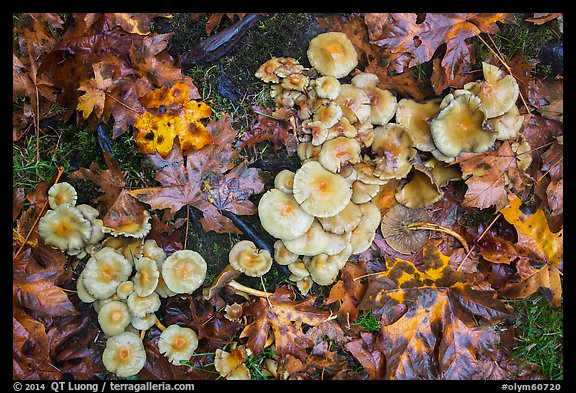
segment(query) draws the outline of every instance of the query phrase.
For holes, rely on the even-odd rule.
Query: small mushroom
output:
[[[289,75],[281,81],[281,86],[285,88],[285,89],[296,90],[301,92],[305,90],[309,84],[309,79],[306,75],[298,73],[294,73]]]
[[[365,147],[369,147],[373,144],[374,136],[374,127],[372,123],[368,120],[362,123],[353,123],[357,131],[355,138],[359,142]]]
[[[307,50],[307,56],[310,64],[324,76],[331,76],[335,78],[341,78],[349,74],[358,65],[358,55],[352,43],[346,34],[339,32],[328,32],[317,35],[309,42],[309,46]]]
[[[394,116],[396,112],[398,104],[397,98],[388,90],[377,87],[379,80],[378,76],[372,73],[363,72],[356,75],[351,79],[351,84],[363,90],[369,96],[371,109],[369,119],[372,124],[379,125],[383,125],[389,122]]]
[[[394,179],[400,179],[406,177],[412,168],[412,160],[415,156],[416,152],[412,138],[405,127],[396,123],[390,123],[383,126],[379,126],[374,129],[374,140],[371,146],[372,153],[376,155],[374,162],[376,165],[373,174],[383,180]]]
[[[38,231],[40,236],[46,244],[53,246],[63,251],[81,249],[84,247],[91,236],[91,229],[90,222],[86,220],[79,209],[68,204],[61,204],[56,208],[47,212],[40,220],[38,224]]]
[[[292,194],[293,185],[294,177],[295,173],[287,169],[283,169],[275,176],[274,183],[274,188],[275,188],[287,194]]]
[[[299,280],[296,281],[296,285],[302,296],[306,296],[310,290],[314,282],[310,276],[299,279]],[[273,360],[271,359],[266,359],[269,360]]]
[[[361,72],[353,76],[351,80],[351,84],[355,86],[363,89],[369,87],[375,87],[379,84],[379,79],[377,75],[373,73],[365,72]]]
[[[280,77],[273,72],[281,65],[279,57],[273,57],[268,60],[259,66],[259,67],[255,73],[255,77],[267,83],[280,83]]]
[[[147,330],[155,324],[157,320],[157,317],[155,313],[151,313],[146,315],[142,318],[134,316],[131,320],[131,324],[134,328],[138,330],[143,331]]]
[[[430,129],[430,123],[433,118],[437,116],[440,111],[440,98],[435,98],[419,103],[412,99],[404,98],[398,102],[398,107],[396,113],[396,122],[404,126],[414,141],[414,147],[422,151],[431,151],[436,148],[433,141]]]
[[[322,105],[315,111],[313,117],[313,121],[319,121],[325,124],[327,128],[331,128],[341,119],[343,115],[343,111],[341,107],[334,101],[330,101],[328,104]]]
[[[360,204],[369,202],[377,195],[380,190],[380,186],[377,184],[367,184],[359,180],[357,180],[352,183],[353,194],[350,200],[356,204]]]
[[[429,236],[429,231],[420,229],[414,230],[408,228],[409,224],[417,222],[424,222],[429,220],[429,216],[424,209],[414,209],[406,207],[400,204],[396,204],[383,215],[380,227],[385,242],[394,250],[402,254],[411,254],[421,249]]]
[[[282,240],[277,240],[274,244],[274,260],[281,265],[287,265],[294,262],[298,259],[299,255],[293,253],[287,249]]]
[[[98,320],[101,330],[108,336],[113,336],[122,333],[130,323],[132,317],[125,302],[114,300],[101,305],[98,314]]]
[[[341,93],[335,101],[341,108],[343,116],[347,118],[352,124],[357,122],[362,123],[370,119],[371,107],[370,97],[368,95],[365,91],[351,84],[342,84]]]
[[[365,217],[372,223],[375,228],[379,227],[381,219],[381,213],[379,208],[375,204],[371,202],[360,204],[358,205],[361,211],[363,217]]]
[[[496,132],[496,140],[507,140],[516,137],[524,122],[524,116],[519,113],[519,109],[514,105],[511,109],[502,115],[493,118],[487,119],[486,124],[485,122],[486,129]]]
[[[315,219],[309,229],[301,236],[295,239],[289,240],[284,240],[284,244],[287,249],[293,253],[299,255],[305,255],[309,256],[318,254],[324,250],[328,243],[330,238],[326,234],[319,221]]]
[[[335,282],[340,270],[337,264],[330,260],[328,255],[324,253],[313,256],[306,264],[306,269],[310,272],[310,276],[315,283],[322,286],[326,286],[330,285]]]
[[[95,298],[89,294],[85,287],[83,283],[83,279],[82,274],[80,274],[77,280],[76,284],[77,294],[80,300],[85,303],[92,303],[98,299]]]
[[[57,183],[51,186],[48,191],[48,200],[50,208],[53,209],[63,204],[67,204],[71,206],[75,206],[77,199],[77,193],[75,188],[69,183],[65,182],[60,182],[62,183]]]
[[[359,206],[353,202],[351,200],[342,211],[333,216],[325,218],[319,218],[319,221],[325,231],[329,231],[336,234],[342,234],[350,231],[358,225],[362,216],[362,212]]]
[[[233,246],[229,253],[229,263],[237,270],[251,277],[260,277],[269,271],[272,265],[273,260],[271,255],[267,250],[261,249],[259,250],[253,242],[248,240],[242,240]]]
[[[323,251],[321,252],[330,256],[339,254],[343,251],[350,245],[352,233],[351,231],[342,233],[343,234],[337,234],[332,232],[326,231],[327,236],[328,234],[329,240],[328,244]]]
[[[510,110],[515,104],[519,96],[519,86],[514,76],[510,75],[503,76],[498,67],[485,62],[482,62],[483,68],[484,81],[475,82],[471,82],[464,85],[464,88],[480,98],[481,106],[487,118],[493,118],[502,115]]]
[[[351,238],[350,243],[352,247],[351,253],[355,255],[361,253],[365,251],[369,248],[372,243],[374,239],[377,228],[368,217],[362,216],[360,221],[358,225],[352,230],[352,234]]]
[[[480,97],[470,94],[461,94],[457,96],[450,94],[443,99],[445,106],[435,118],[431,122],[431,132],[435,146],[443,154],[449,157],[457,157],[462,151],[469,152],[482,152],[490,148],[494,143],[497,135],[495,132],[484,130],[483,125],[486,117],[481,105]]]
[[[170,290],[176,293],[185,294],[190,294],[202,285],[206,276],[207,268],[206,262],[200,254],[192,250],[178,250],[166,258],[162,265],[161,273],[165,283]]]
[[[318,162],[326,169],[333,173],[338,173],[341,167],[347,164],[354,164],[361,161],[361,146],[357,140],[342,136],[323,142],[318,158]]]
[[[159,296],[156,292],[152,292],[150,295],[143,297],[138,296],[137,292],[133,292],[127,299],[127,305],[131,315],[136,317],[143,318],[148,314],[156,312],[160,307],[161,304]]]
[[[126,300],[134,291],[134,282],[130,280],[128,280],[120,283],[117,287],[116,294],[120,300]]]
[[[522,171],[526,171],[531,164],[533,159],[531,153],[531,146],[522,134],[518,141],[513,142],[511,145],[512,150],[513,150],[516,156],[517,164],[518,168]]]
[[[329,130],[325,123],[321,121],[309,121],[302,124],[302,128],[304,132],[308,132],[311,136],[311,142],[313,146],[319,146],[323,144],[328,138],[329,134]]]
[[[387,180],[383,180],[376,176],[374,174],[375,165],[368,159],[364,159],[364,160],[354,165],[354,169],[357,174],[357,180],[358,180],[365,184],[369,184],[382,185],[387,183]]]
[[[228,380],[251,380],[250,372],[244,362],[250,357],[251,351],[244,345],[240,345],[233,348],[228,352],[221,349],[216,349],[214,360],[214,367],[220,374],[220,375]]]
[[[291,273],[295,276],[299,278],[304,278],[310,275],[309,271],[306,268],[303,262],[301,261],[295,261],[287,266]]]
[[[139,373],[146,361],[146,353],[141,339],[137,334],[130,332],[124,332],[108,338],[106,342],[106,346],[103,352],[102,359],[107,370],[114,373],[119,377],[130,377]]]
[[[156,240],[152,239],[146,239],[143,244],[142,256],[153,260],[161,264],[167,258],[165,251],[157,244]]]
[[[289,195],[277,189],[269,189],[261,198],[258,205],[258,213],[262,226],[268,233],[276,238],[286,240],[297,238],[305,233],[310,227],[314,219],[314,217],[303,210],[295,199],[293,195]]]
[[[108,247],[104,247],[93,255],[87,262],[82,272],[83,283],[87,291],[96,299],[105,299],[110,297],[116,293],[117,288],[120,283],[128,279],[132,271],[132,266],[120,252]]]
[[[135,260],[136,273],[133,278],[134,286],[134,291],[141,297],[147,296],[154,292],[158,284],[160,272],[156,261],[146,257],[142,257]]]
[[[297,154],[302,163],[304,163],[308,161],[312,161],[317,160],[319,154],[322,146],[315,146],[310,142],[304,142],[298,144],[297,149]]]
[[[339,137],[354,138],[357,136],[358,132],[356,128],[350,122],[347,117],[342,117],[337,123],[328,129],[327,138],[329,140]]]
[[[103,232],[111,234],[113,236],[122,236],[135,238],[142,239],[149,233],[151,229],[151,225],[150,221],[151,217],[150,213],[146,210],[143,210],[141,222],[131,220],[131,219],[121,225],[120,228],[114,228],[105,226],[102,228]]]
[[[430,205],[436,202],[443,196],[443,193],[439,186],[435,183],[432,173],[429,171],[422,170],[415,168],[412,179],[396,192],[395,197],[398,202],[410,208],[418,208]]]
[[[143,238],[135,238],[120,236],[117,237],[109,237],[104,240],[101,244],[102,248],[107,247],[112,248],[118,251],[133,265],[135,260],[136,259],[141,257],[143,252]]]
[[[182,327],[173,323],[163,331],[159,337],[158,346],[160,353],[167,357],[170,362],[174,365],[181,365],[181,361],[189,361],[198,346],[198,338],[195,331],[187,327]]]
[[[291,57],[280,57],[278,59],[279,65],[273,72],[281,78],[285,78],[292,74],[300,73],[304,70],[304,66],[296,59]]]
[[[314,87],[316,93],[319,98],[334,100],[339,96],[341,89],[341,85],[338,79],[332,76],[323,76],[316,79]]]
[[[344,209],[350,200],[352,193],[352,189],[350,185],[344,178],[325,169],[319,162],[314,161],[310,161],[305,163],[296,171],[293,189],[294,195],[294,199],[299,203],[302,210],[310,215],[317,217],[329,217],[338,213]],[[295,225],[292,221],[289,225]]]

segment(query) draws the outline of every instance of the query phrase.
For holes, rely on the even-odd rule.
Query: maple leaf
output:
[[[148,93],[141,98],[142,105],[148,110],[134,121],[134,127],[139,131],[135,131],[135,141],[138,148],[146,154],[153,154],[157,152],[165,159],[172,149],[175,137],[177,137],[184,154],[188,154],[193,150],[198,150],[212,141],[212,137],[201,121],[212,114],[212,110],[207,104],[190,99],[190,87],[183,81],[178,81],[170,89],[165,86]]]
[[[359,361],[363,368],[367,371],[370,378],[379,380],[382,379],[384,372],[384,358],[381,352],[376,347],[376,334],[367,332],[360,332],[360,337],[353,339],[345,345],[345,348]]]
[[[256,168],[249,168],[240,162],[231,170],[237,151],[231,142],[237,137],[237,131],[232,128],[230,116],[224,116],[217,121],[212,121],[206,126],[213,138],[213,142],[184,156],[179,146],[175,145],[165,159],[158,153],[150,156],[152,163],[157,169],[156,180],[162,184],[158,187],[151,187],[133,190],[128,193],[155,209],[169,209],[173,215],[182,208],[192,206],[203,212],[202,225],[206,231],[213,230],[220,233],[233,232],[240,232],[231,221],[220,213],[219,209],[224,209],[240,215],[255,214],[256,208],[248,198],[252,195],[262,192],[264,186]]]
[[[419,22],[417,13],[389,13],[387,17],[387,23],[382,23],[380,31],[372,31],[371,43],[381,46],[386,46],[392,53],[409,53],[412,57],[407,67],[411,67],[429,61],[440,46],[446,43],[446,52],[442,59],[441,65],[446,71],[450,79],[454,79],[456,74],[463,64],[472,64],[472,54],[465,40],[483,33],[496,33],[500,31],[497,22],[507,22],[511,15],[503,13],[432,13],[426,14],[423,21]]]
[[[478,362],[478,356],[484,346],[489,348],[495,337],[489,326],[475,324],[472,314],[493,322],[513,316],[501,301],[496,300],[494,291],[474,289],[463,273],[450,268],[450,258],[445,256],[430,241],[424,245],[422,270],[418,270],[412,262],[396,258],[386,260],[387,271],[369,278],[368,288],[359,308],[372,310],[382,314],[382,325],[378,348],[384,353],[386,360],[386,379],[466,379],[483,378],[483,372]]]
[[[111,87],[113,83],[111,74],[105,75],[105,66],[109,63],[101,62],[92,64],[94,72],[94,78],[80,83],[78,90],[86,92],[78,98],[78,102],[76,108],[82,112],[84,119],[87,119],[93,111],[95,115],[100,118],[103,114],[107,90]]]
[[[247,338],[247,346],[252,352],[257,354],[263,350],[269,334],[273,334],[276,348],[276,352],[279,357],[284,357],[289,354],[303,361],[308,355],[305,349],[313,345],[311,341],[294,322],[311,326],[316,326],[322,323],[330,316],[329,312],[314,307],[315,295],[300,301],[293,300],[293,293],[287,286],[278,286],[274,294],[265,299],[259,298],[246,307],[244,315],[252,318],[252,322],[245,327],[240,334],[240,338]]]
[[[513,298],[521,298],[526,297],[539,290],[543,293],[546,299],[554,306],[561,306],[562,288],[560,273],[560,266],[563,260],[563,230],[555,234],[550,231],[546,217],[541,208],[537,208],[533,213],[525,213],[522,208],[522,201],[514,195],[508,205],[499,211],[505,219],[515,227],[518,235],[517,244],[532,251],[540,258],[541,266],[535,265],[528,259],[521,260],[517,266],[520,281],[508,285],[501,291],[501,295]]]
[[[288,148],[289,153],[296,149],[291,147],[297,144],[294,137],[294,127],[289,120],[294,118],[295,114],[293,110],[288,110],[285,108],[279,108],[274,111],[270,109],[255,104],[251,109],[255,116],[254,120],[248,129],[244,131],[238,139],[238,146],[242,148],[248,148],[265,141],[271,141],[275,151],[284,148]]]

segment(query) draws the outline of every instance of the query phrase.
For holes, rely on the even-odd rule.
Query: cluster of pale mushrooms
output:
[[[207,266],[202,256],[193,250],[179,250],[168,256],[155,240],[146,238],[151,228],[148,215],[143,224],[126,233],[106,228],[98,217],[100,211],[89,205],[83,204],[76,206],[77,194],[73,186],[63,181],[52,186],[48,191],[50,208],[40,220],[38,226],[39,234],[45,243],[79,258],[89,257],[77,280],[77,294],[81,301],[92,304],[98,315],[98,323],[107,340],[103,355],[103,362],[107,370],[122,378],[136,375],[144,366],[146,359],[142,338],[146,330],[156,324],[162,331],[158,343],[159,351],[167,357],[172,364],[180,365],[182,361],[188,361],[198,346],[197,334],[194,330],[174,324],[166,327],[159,323],[155,313],[161,305],[160,299],[180,294],[190,294],[202,285],[206,276]]]
[[[296,114],[297,153],[303,165],[294,172],[285,169],[275,176],[274,187],[264,194],[259,203],[258,212],[263,228],[277,240],[274,246],[274,260],[292,271],[290,277],[305,295],[313,283],[331,285],[351,256],[369,249],[379,226],[388,245],[400,253],[411,254],[423,246],[433,225],[427,225],[429,218],[423,207],[433,204],[443,196],[443,189],[450,181],[463,179],[458,165],[450,165],[461,152],[482,152],[492,147],[496,141],[516,138],[524,119],[515,105],[520,93],[514,76],[503,76],[497,67],[483,62],[484,79],[469,83],[442,98],[435,98],[422,102],[407,98],[398,99],[391,91],[378,87],[380,81],[376,74],[363,72],[348,76],[358,66],[358,54],[346,34],[339,32],[321,33],[310,41],[307,53],[311,68],[306,68],[292,57],[273,57],[259,67],[254,76],[271,85],[270,94],[278,108],[293,108]],[[516,152],[529,151],[530,147],[521,135],[519,141],[512,144]],[[390,204],[388,200],[391,186],[396,203]]]

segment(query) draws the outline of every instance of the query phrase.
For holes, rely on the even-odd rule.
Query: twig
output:
[[[106,92],[103,93],[108,97],[109,97],[123,106],[127,109],[140,116],[142,113],[132,108],[119,100],[110,94]]]
[[[226,284],[238,291],[240,291],[255,296],[268,298],[269,296],[274,295],[271,293],[262,291],[251,288],[237,282],[237,281],[233,280]]]
[[[501,215],[501,212],[499,212],[489,225],[475,241],[474,243],[462,260],[456,270],[457,271],[460,269],[463,264],[463,263],[469,256],[475,247],[477,243],[478,242],[482,239],[487,232],[493,225]]]

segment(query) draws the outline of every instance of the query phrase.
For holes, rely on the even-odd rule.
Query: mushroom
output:
[[[434,143],[438,150],[443,154],[449,157],[457,157],[462,151],[469,152],[482,152],[490,148],[494,143],[497,135],[495,132],[485,130],[483,126],[485,119],[485,114],[481,106],[480,98],[471,94],[461,94],[457,96],[450,94],[443,99],[445,106],[431,122],[431,132]]]
[[[375,204],[371,202],[360,204],[358,205],[361,211],[362,216],[367,218],[372,224],[376,229],[380,225],[381,217],[381,213],[379,208]]]
[[[376,155],[374,162],[376,165],[373,174],[383,180],[394,179],[400,179],[406,177],[412,168],[412,160],[416,154],[412,138],[405,127],[396,123],[390,123],[383,126],[379,126],[374,129],[374,140],[371,146],[372,153]]]
[[[337,234],[332,232],[325,231],[329,238],[328,244],[327,245],[322,252],[322,253],[326,254],[330,256],[339,254],[348,247],[351,241],[352,231],[345,232],[341,234]]]
[[[354,125],[357,131],[355,138],[359,142],[365,147],[369,147],[373,144],[374,136],[374,127],[372,123],[368,120],[362,123],[355,123]]]
[[[273,57],[262,64],[261,64],[255,73],[255,77],[267,83],[280,83],[280,77],[273,72],[281,65],[279,57]]]
[[[329,130],[325,123],[321,121],[310,121],[303,123],[302,126],[303,131],[309,133],[311,136],[311,142],[313,146],[319,146],[327,140],[329,135]]]
[[[361,253],[365,251],[369,248],[372,243],[374,239],[377,228],[368,217],[362,216],[360,221],[358,225],[352,230],[352,234],[351,238],[350,243],[352,247],[351,253],[355,255]]]
[[[293,253],[299,255],[305,255],[309,256],[318,254],[324,250],[328,243],[330,238],[326,234],[319,221],[315,219],[309,229],[301,236],[295,239],[283,241],[286,248]]]
[[[310,276],[314,282],[322,286],[326,286],[330,285],[334,283],[340,271],[340,269],[338,265],[329,259],[328,255],[323,253],[314,256],[306,263],[306,267],[310,274]]]
[[[175,365],[181,365],[181,361],[189,361],[191,357],[194,353],[198,346],[198,338],[195,331],[187,327],[182,327],[173,323],[163,331],[159,337],[158,346],[160,353],[167,357],[170,362]]]
[[[306,277],[296,280],[296,285],[302,296],[306,296],[310,290],[314,282],[310,276]],[[269,360],[273,360],[271,359],[266,359]]]
[[[372,73],[363,72],[356,75],[351,79],[351,84],[363,90],[368,96],[370,100],[370,114],[369,119],[372,124],[379,125],[383,125],[389,122],[394,116],[396,112],[398,103],[397,98],[388,90],[382,89],[377,87],[379,80],[378,76]]]
[[[327,104],[321,105],[314,113],[313,117],[313,121],[319,121],[325,124],[327,128],[331,128],[333,126],[341,119],[343,115],[343,111],[341,107],[335,101],[331,101]]]
[[[251,380],[250,371],[244,363],[249,357],[251,355],[251,351],[244,345],[234,347],[230,353],[221,349],[216,349],[214,360],[214,367],[220,374],[220,375],[228,380]]]
[[[304,278],[310,275],[303,262],[299,260],[297,261],[292,263],[288,265],[287,266],[290,271],[292,275],[298,278]]]
[[[519,96],[519,86],[514,76],[510,75],[503,76],[498,67],[485,62],[482,63],[483,69],[484,81],[474,82],[470,82],[464,85],[464,89],[468,90],[475,95],[479,97],[483,111],[487,118],[493,118],[502,115],[510,110],[515,104]]]
[[[151,229],[151,225],[150,221],[151,217],[150,213],[146,210],[142,212],[143,217],[141,222],[134,221],[130,219],[125,223],[124,223],[118,228],[114,228],[105,226],[102,228],[103,232],[108,233],[114,236],[122,236],[142,239],[149,233]]]
[[[113,300],[101,305],[98,314],[98,320],[101,330],[108,336],[113,336],[122,333],[130,323],[132,317],[125,302]]]
[[[377,195],[380,190],[380,186],[377,184],[367,184],[359,180],[357,180],[352,183],[353,194],[350,200],[356,204],[366,203],[370,201]]]
[[[143,252],[143,238],[135,238],[120,236],[116,237],[109,237],[104,240],[101,244],[102,247],[107,247],[112,248],[118,251],[134,266],[134,260],[141,257]]]
[[[344,209],[350,200],[352,193],[352,189],[350,185],[344,178],[325,169],[319,162],[314,161],[310,161],[305,163],[296,171],[293,188],[294,198],[304,212],[316,217],[329,217],[338,213]],[[287,224],[293,226],[295,222],[291,222]]]
[[[190,294],[202,285],[206,276],[207,268],[206,262],[200,254],[192,250],[177,250],[165,259],[162,265],[161,274],[168,288],[175,293],[186,294]]]
[[[91,234],[87,241],[86,240],[86,245],[95,245],[103,240],[105,236],[103,229],[104,224],[102,220],[97,218],[99,214],[98,210],[91,206],[86,204],[81,204],[76,206],[81,212],[85,219],[86,219],[90,222],[91,230]]]
[[[516,156],[517,164],[518,168],[522,171],[526,171],[531,164],[533,159],[531,153],[531,146],[523,135],[521,135],[518,141],[516,141],[511,144],[511,147],[514,152]]]
[[[235,269],[251,277],[260,277],[269,271],[273,262],[272,257],[268,251],[264,249],[259,250],[253,242],[249,240],[242,240],[233,246],[229,253],[229,263]]]
[[[292,90],[296,90],[301,92],[305,90],[309,83],[309,79],[306,75],[298,73],[293,73],[284,78],[281,83],[281,86],[286,89]]]
[[[310,142],[305,142],[303,143],[299,143],[297,147],[297,154],[299,158],[303,163],[312,160],[317,160],[319,154],[321,150],[321,146],[315,146]]]
[[[327,138],[329,140],[336,138],[341,136],[349,138],[354,138],[357,136],[358,132],[356,128],[350,122],[347,117],[342,117],[337,123],[328,129]]]
[[[285,78],[292,74],[300,73],[304,70],[304,66],[296,59],[291,57],[280,57],[278,59],[279,65],[273,72],[281,78]]]
[[[75,206],[77,199],[77,193],[75,188],[69,183],[65,182],[60,182],[62,183],[57,183],[51,186],[48,191],[48,200],[50,208],[53,209],[63,204],[67,204],[71,206]]]
[[[342,234],[350,231],[358,225],[362,216],[362,212],[359,206],[353,202],[351,200],[342,211],[333,216],[324,218],[319,218],[319,221],[325,231],[329,231],[336,234]]]
[[[161,304],[159,296],[156,292],[152,292],[150,295],[143,297],[138,296],[137,292],[133,292],[127,299],[127,305],[131,315],[136,317],[143,318],[148,314],[156,312],[160,307]]]
[[[314,217],[303,210],[295,199],[293,195],[289,195],[277,189],[269,189],[261,198],[258,205],[258,213],[262,226],[268,233],[276,238],[286,240],[297,238],[305,233],[310,227],[314,219]]]
[[[440,98],[435,98],[419,103],[412,99],[404,98],[398,102],[396,114],[396,122],[404,126],[414,141],[414,147],[422,151],[431,151],[436,148],[433,141],[430,129],[430,121],[440,113]]]
[[[91,236],[91,229],[90,222],[86,220],[79,209],[68,204],[61,204],[56,208],[47,212],[40,220],[38,224],[38,231],[40,236],[46,244],[53,246],[63,251],[79,249],[83,248]]]
[[[374,175],[374,171],[375,167],[368,159],[366,159],[354,165],[354,169],[357,175],[357,180],[358,180],[365,184],[371,184],[382,185],[387,183],[387,180],[383,180],[378,177]]]
[[[441,161],[436,160],[435,158],[432,158],[428,161],[431,161],[431,173],[433,177],[434,182],[439,187],[443,187],[447,185],[450,181],[457,181],[462,179],[462,172],[461,168],[457,165],[448,165]]]
[[[83,283],[83,279],[82,274],[80,274],[77,280],[76,284],[77,294],[80,300],[85,303],[92,303],[98,299],[95,298],[89,294],[85,287]]]
[[[126,281],[124,281],[120,283],[117,287],[116,294],[117,295],[119,299],[124,300],[128,298],[134,291],[134,282],[130,280]]]
[[[141,339],[137,334],[130,332],[124,332],[108,338],[106,342],[106,346],[103,352],[102,359],[107,370],[114,373],[119,377],[129,377],[138,374],[143,367],[146,361],[146,353]]]
[[[395,197],[398,202],[410,208],[417,208],[427,206],[436,202],[443,196],[443,193],[439,187],[435,182],[431,172],[415,168],[412,179],[396,192]]]
[[[379,78],[376,74],[367,72],[361,72],[353,76],[350,83],[355,86],[363,89],[369,87],[376,87],[379,82]]]
[[[516,137],[524,122],[524,116],[519,113],[519,109],[514,105],[511,109],[502,115],[488,119],[485,124],[486,129],[496,132],[496,140],[505,140]]]
[[[148,330],[151,327],[156,324],[157,320],[157,317],[155,313],[149,313],[142,318],[134,316],[131,320],[131,325],[136,329],[142,331]]]
[[[307,50],[307,56],[310,64],[324,76],[331,76],[335,78],[341,78],[349,74],[358,65],[358,55],[352,43],[345,33],[338,32],[328,32],[317,35],[309,42],[309,46]]]
[[[277,240],[274,244],[274,260],[281,265],[287,265],[294,262],[298,259],[299,255],[293,253],[287,249],[282,240]]]
[[[283,169],[275,176],[274,183],[274,188],[275,188],[287,194],[292,194],[293,182],[295,173],[287,169]]]
[[[409,224],[417,222],[424,222],[430,220],[427,212],[423,209],[415,209],[409,208],[400,204],[396,204],[383,215],[380,227],[385,242],[394,250],[402,254],[411,254],[421,249],[429,236],[429,231],[420,229],[414,230],[408,228]]]
[[[326,169],[333,173],[338,173],[343,165],[357,163],[361,161],[361,155],[360,157],[361,147],[359,142],[353,139],[342,136],[323,142],[318,158],[318,162]]]
[[[370,98],[365,91],[351,84],[343,84],[341,88],[341,93],[335,101],[342,110],[342,115],[348,119],[352,124],[357,122],[362,123],[370,119],[371,105]]]
[[[314,88],[316,93],[319,98],[334,100],[338,97],[341,91],[341,85],[338,79],[332,76],[323,76],[316,79],[315,80]]]
[[[154,292],[158,284],[160,272],[156,261],[146,257],[142,257],[135,260],[136,273],[133,278],[134,286],[134,291],[141,297],[145,297]]]
[[[128,279],[132,271],[132,267],[130,263],[120,252],[108,247],[104,247],[89,258],[82,272],[83,283],[87,291],[96,299],[105,299],[110,297],[116,293],[118,285],[122,282]]]
[[[153,260],[159,263],[163,263],[167,256],[163,249],[157,244],[156,240],[152,239],[146,239],[143,244],[142,256]]]

